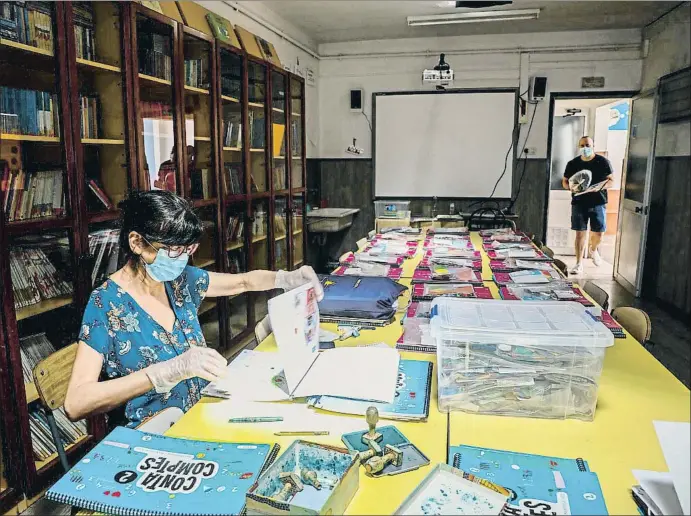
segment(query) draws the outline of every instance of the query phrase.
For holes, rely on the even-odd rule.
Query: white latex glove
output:
[[[275,284],[275,289],[291,290],[307,283],[312,283],[317,297],[318,301],[322,300],[324,295],[322,286],[314,270],[309,266],[303,266],[294,271],[279,270],[276,275]]]
[[[215,350],[207,347],[197,346],[191,346],[190,349],[175,358],[148,366],[145,371],[157,393],[167,393],[181,381],[197,377],[213,382],[223,378],[227,372],[227,360]]]

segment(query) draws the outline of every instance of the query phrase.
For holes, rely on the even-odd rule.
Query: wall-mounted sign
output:
[[[594,76],[592,77],[582,77],[582,81],[581,86],[584,89],[604,88],[605,84],[605,76]]]
[[[316,84],[316,79],[314,71],[311,67],[305,66],[305,79],[307,84],[311,86],[315,86]]]

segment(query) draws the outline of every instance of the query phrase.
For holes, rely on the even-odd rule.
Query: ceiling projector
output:
[[[425,69],[423,72],[423,83],[430,83],[442,86],[450,85],[453,81],[454,77],[454,73],[449,64],[445,62],[445,54],[441,53],[440,56],[439,63],[432,69]]]

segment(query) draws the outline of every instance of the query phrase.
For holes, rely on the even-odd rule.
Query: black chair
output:
[[[603,310],[607,311],[609,306],[609,294],[600,287],[591,281],[586,281],[582,288]]]

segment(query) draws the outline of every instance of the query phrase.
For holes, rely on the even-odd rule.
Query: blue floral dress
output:
[[[109,279],[93,291],[84,314],[79,339],[104,356],[103,369],[108,379],[123,377],[155,363],[171,359],[181,354],[193,346],[206,346],[198,316],[198,309],[208,289],[209,275],[205,270],[188,266],[176,280],[164,284],[175,318],[173,330],[170,334],[139,306],[134,298]],[[199,377],[178,383],[169,393],[159,394],[154,389],[129,401],[126,405],[125,412],[129,427],[135,427],[143,420],[168,407],[177,407],[186,412],[201,398],[200,391],[209,383]]]

